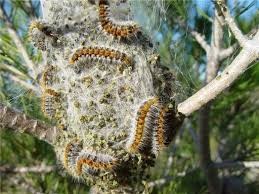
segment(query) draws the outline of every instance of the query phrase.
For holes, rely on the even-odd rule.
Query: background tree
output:
[[[207,193],[206,180],[208,184],[208,189],[211,193],[230,192],[239,193],[241,188],[243,193],[255,193],[258,188],[258,172],[250,169],[258,166],[258,162],[243,162],[253,160],[258,160],[258,118],[258,66],[255,61],[246,72],[235,82],[233,86],[204,108],[199,114],[195,114],[185,122],[174,145],[164,152],[157,163],[160,168],[154,168],[152,177],[155,181],[146,183],[146,187],[154,192],[161,191],[161,185],[167,183],[162,192],[167,193],[174,191],[176,193]],[[211,8],[213,4],[208,3],[207,9],[194,6],[196,2],[155,1],[158,8],[145,9],[147,15],[151,12],[156,20],[139,21],[142,22],[151,22],[153,28],[146,30],[154,33],[154,39],[160,40],[160,55],[164,63],[177,71],[180,80],[185,89],[185,96],[189,96],[202,87],[203,83],[208,83],[218,74],[225,75],[222,71],[235,59],[242,60],[242,51],[247,51],[248,47],[229,19],[229,15],[220,9],[216,18],[217,12]],[[1,1],[2,9],[1,15],[3,31],[1,35],[1,51],[2,101],[22,110],[29,115],[41,120],[45,120],[39,110],[39,101],[36,95],[39,91],[36,83],[37,78],[35,70],[41,60],[40,54],[25,42],[27,30],[23,28],[28,24],[28,18],[36,17],[39,4]],[[16,181],[22,181],[21,186],[33,193],[37,189],[43,193],[53,192],[53,185],[58,185],[54,190],[59,189],[61,193],[70,192],[73,188],[69,182],[57,177],[56,173],[44,175],[43,178],[29,172],[24,175],[19,173],[18,167],[13,169],[6,165],[39,165],[35,160],[36,155],[39,161],[44,158],[49,165],[54,165],[54,155],[50,147],[46,150],[46,144],[27,136],[11,133],[6,131],[1,133],[1,162],[3,166],[1,176],[1,187],[3,191],[10,192],[10,185],[16,185],[13,189],[21,190]],[[259,6],[255,2],[250,4],[230,4],[231,10],[242,32],[252,38],[256,33],[258,21],[258,11],[253,14],[252,10]],[[242,19],[242,14],[250,11],[251,15],[247,18]],[[19,162],[23,155],[28,156],[23,162]],[[246,70],[247,66],[241,66],[235,65]],[[45,168],[47,173],[53,168]],[[157,22],[162,27],[157,29]],[[189,115],[193,110],[189,112],[182,112]],[[21,14],[25,19],[23,24]],[[187,100],[187,106],[192,105]],[[39,177],[32,181],[32,177]],[[19,174],[9,174],[15,172]]]

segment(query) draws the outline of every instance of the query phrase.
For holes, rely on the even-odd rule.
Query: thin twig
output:
[[[150,182],[148,182],[146,186],[149,188],[157,186],[160,186],[170,182],[174,179],[176,178],[183,177],[192,172],[197,169],[195,168],[193,169],[192,169],[185,171],[177,173],[175,176],[166,176],[160,179],[155,180]]]
[[[228,25],[228,26],[232,32],[234,36],[241,46],[244,47],[247,43],[247,37],[245,37],[241,31],[237,26],[234,20],[230,14],[230,13],[225,3],[222,2],[222,0],[217,0],[217,4],[219,5],[221,12],[224,16],[224,20]]]
[[[234,53],[238,47],[238,46],[236,43],[234,44],[229,47],[225,49],[220,50],[219,56],[219,60],[221,61],[225,59]]]
[[[35,70],[35,66],[34,64],[30,59],[26,50],[21,41],[19,36],[17,35],[16,31],[11,28],[12,27],[7,27],[7,29],[9,33],[9,34],[14,42],[17,48],[20,52],[25,62],[24,65],[26,65],[31,72],[32,77],[35,78],[36,76]]]
[[[199,138],[197,134],[194,129],[190,126],[189,128],[188,126],[188,129],[189,133],[190,133],[195,145],[195,147],[199,154],[200,150],[200,145],[199,141],[200,143]]]
[[[26,190],[28,193],[33,194],[43,194],[43,193],[38,191],[29,183],[25,180],[21,180],[25,178],[17,177],[11,177],[10,180],[16,187],[18,186]]]
[[[259,168],[259,161],[243,161],[241,162],[228,162],[214,163],[214,166],[217,168],[221,169],[236,168]]]
[[[22,167],[5,166],[0,166],[0,172],[3,173],[47,173],[55,171],[56,167],[54,166],[47,166],[47,165],[43,163],[44,164],[42,164],[38,166]]]
[[[206,52],[209,52],[210,47],[206,41],[204,36],[203,36],[199,33],[193,30],[191,32],[192,35],[195,39]]]

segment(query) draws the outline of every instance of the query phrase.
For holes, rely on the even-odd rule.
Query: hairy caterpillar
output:
[[[107,59],[124,63],[125,64],[131,64],[131,58],[126,55],[126,53],[120,52],[120,51],[108,48],[100,47],[84,47],[75,51],[70,60],[70,64],[74,64],[77,61],[82,57],[87,57],[90,59],[97,59],[95,58]]]
[[[54,68],[51,64],[50,66],[47,66],[44,70],[41,77],[40,84],[41,89],[44,89],[42,90],[46,89],[46,87],[50,86],[52,82],[53,72]]]
[[[178,126],[181,124],[182,120],[176,120],[176,114],[174,110],[169,108],[165,105],[157,98],[151,98],[143,103],[140,107],[138,111],[136,120],[137,120],[135,128],[133,128],[132,132],[129,136],[127,143],[127,149],[131,152],[137,152],[150,154],[151,153],[157,156],[158,152],[163,148],[169,145],[169,144],[173,139],[176,135]]]
[[[115,158],[110,155],[102,153],[95,152],[83,149],[83,146],[82,141],[77,140],[79,139],[74,139],[65,146],[64,153],[63,162],[64,166],[68,171],[77,176],[79,176],[84,172],[93,175],[97,174],[99,170],[109,171],[115,168],[117,161]]]
[[[29,33],[31,34],[34,29],[37,29],[43,33],[48,36],[54,37],[57,36],[53,33],[53,29],[50,29],[52,28],[43,22],[39,21],[32,21],[29,27]]]
[[[64,152],[64,156],[63,163],[65,168],[70,171],[73,171],[73,168],[76,164],[76,159],[82,149],[82,142],[77,139],[74,139],[66,145]]]
[[[113,157],[107,154],[100,153],[96,152],[92,152],[87,150],[88,151],[83,151],[78,157],[76,163],[76,169],[77,175],[81,175],[86,169],[86,173],[90,173],[91,174],[100,170],[108,171],[113,170],[117,163],[117,160]]]
[[[152,134],[153,129],[155,122],[154,123],[152,119],[157,119],[151,114],[153,113],[149,111],[152,105],[158,103],[158,98],[151,98],[143,103],[140,107],[137,113],[136,124],[135,128],[133,128],[132,132],[129,136],[129,138],[126,146],[130,152],[141,152],[144,145],[144,148],[147,143],[148,143],[150,138],[150,134]],[[154,111],[155,115],[157,114]]]
[[[157,120],[157,125],[154,129],[153,133],[152,146],[152,154],[153,152],[156,156],[157,155],[159,150],[161,150],[164,146],[165,148],[166,143],[165,132],[169,130],[170,130],[170,126],[168,126],[167,120],[167,116],[168,108],[162,105],[155,105],[150,109],[158,109],[159,111],[158,117]]]
[[[119,24],[113,21],[109,18],[109,4],[107,0],[100,0],[99,3],[99,19],[102,27],[104,31],[110,34],[114,37],[119,38],[127,38],[132,36],[136,34],[139,30],[137,24],[133,23],[128,23],[130,24],[125,23],[123,24]]]
[[[58,94],[55,90],[48,88],[43,91],[43,94],[41,98],[41,108],[44,115],[50,118],[53,118],[55,116],[56,110],[56,106],[59,96],[60,98],[59,92]]]

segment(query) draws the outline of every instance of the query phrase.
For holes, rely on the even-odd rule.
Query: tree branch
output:
[[[195,39],[205,51],[206,53],[209,52],[210,47],[207,43],[204,36],[203,36],[199,33],[193,30],[191,32],[192,35]]]
[[[192,96],[187,99],[183,102],[178,105],[178,111],[187,116],[188,116],[195,111],[199,109],[213,99],[232,84],[238,77],[239,75],[243,74],[249,65],[259,57],[259,42],[256,38],[259,34],[259,32],[257,32],[253,39],[246,42],[244,47],[241,51],[228,67],[224,71],[208,84],[201,89]]]
[[[221,169],[236,168],[259,168],[259,161],[244,161],[242,162],[228,162],[214,163],[214,166],[217,168]]]
[[[16,132],[20,132],[22,133],[24,132],[32,135],[42,140],[44,140],[51,144],[52,144],[55,139],[60,131],[55,127],[50,127],[39,121],[28,117],[24,114],[6,106],[0,104],[0,126],[2,129],[5,128],[9,128]]]
[[[232,32],[234,36],[242,47],[244,47],[247,43],[248,38],[243,35],[243,34],[237,26],[234,20],[230,14],[228,9],[225,3],[221,0],[217,0],[217,3],[220,8],[221,13],[225,16],[224,17],[225,21]]]
[[[210,119],[210,111],[211,107],[209,103],[200,110],[199,115],[199,136],[200,146],[199,150],[200,158],[200,165],[206,178],[208,186],[208,189],[211,194],[220,194],[222,189],[221,182],[218,176],[217,168],[210,168],[211,162],[212,164],[210,145],[210,127],[209,123]],[[215,9],[214,14],[211,39],[210,48],[209,52],[207,52],[206,78],[204,82],[205,85],[209,83],[213,79],[217,76],[218,71],[219,67],[219,50],[220,52],[223,36],[223,31],[222,27],[220,23],[221,18]]]
[[[233,44],[233,45],[225,49],[221,50],[220,49],[219,58],[220,62],[221,61],[228,57],[232,54],[233,54],[233,53],[238,47],[238,45],[237,44]]]
[[[3,173],[47,173],[55,171],[56,167],[54,166],[47,166],[47,165],[43,163],[44,164],[42,164],[38,166],[22,167],[5,166],[0,166],[0,172]]]

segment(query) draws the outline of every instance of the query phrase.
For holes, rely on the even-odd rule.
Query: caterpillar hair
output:
[[[78,176],[79,176],[84,172],[90,174],[94,174],[98,172],[99,171],[110,171],[116,167],[117,161],[113,156],[103,153],[94,152],[86,150],[85,149],[78,157],[76,163],[76,171]]]
[[[153,132],[152,147],[152,153],[156,155],[158,154],[159,150],[161,150],[165,145],[165,136],[164,131],[165,133],[165,127],[167,124],[166,125],[165,120],[167,112],[167,108],[164,106],[160,104],[161,105],[155,105],[151,108],[154,108],[159,110],[159,112],[157,120],[157,124],[156,129],[155,127]]]
[[[56,109],[57,108],[56,106],[58,101],[58,97],[61,95],[54,90],[49,88],[45,90],[44,90],[43,94],[41,98],[41,107],[42,111],[46,117],[52,118],[55,117]]]
[[[73,64],[77,62],[81,57],[85,57],[85,58],[90,60],[93,59],[106,59],[108,60],[130,65],[132,62],[131,58],[125,53],[120,51],[108,48],[101,47],[97,47],[97,46],[95,47],[84,47],[77,50],[73,54],[70,60],[70,64]]]
[[[63,163],[65,168],[66,169],[71,172],[73,173],[74,172],[74,168],[76,165],[76,160],[79,154],[82,149],[82,142],[77,139],[74,139],[65,146],[64,155]]]
[[[153,135],[152,148],[152,152],[156,155],[157,155],[159,151],[170,144],[176,136],[180,125],[181,125],[183,120],[177,116],[176,112],[173,108],[169,108],[163,104],[156,108],[159,108],[158,124],[157,128],[154,129]]]
[[[52,82],[53,73],[54,67],[52,65],[45,67],[45,68],[42,74],[40,82],[40,86],[42,90],[46,89],[46,87],[50,86]]]
[[[99,3],[99,19],[103,30],[109,34],[116,38],[128,38],[136,34],[139,30],[139,28],[137,24],[135,23],[129,23],[125,22],[124,24],[119,24],[115,21],[110,18],[109,15],[109,5],[108,0],[100,0]]]
[[[43,33],[47,36],[53,37],[57,36],[52,32],[54,31],[50,26],[45,23],[41,21],[37,21],[39,20],[35,21],[32,21],[29,27],[29,34],[31,34],[34,29],[37,29]]]
[[[143,149],[145,149],[151,141],[150,140],[153,129],[156,125],[155,121],[157,116],[157,110],[153,109],[154,110],[150,110],[151,106],[157,103],[158,103],[158,98],[155,97],[148,100],[143,103],[138,110],[136,120],[136,126],[134,127],[129,135],[126,146],[129,151],[134,153],[135,152],[143,152]]]

